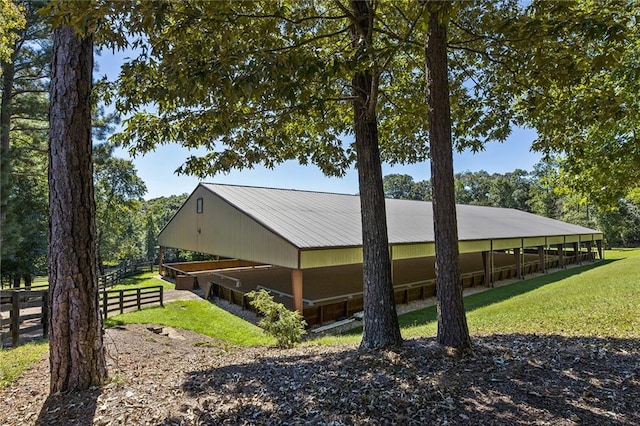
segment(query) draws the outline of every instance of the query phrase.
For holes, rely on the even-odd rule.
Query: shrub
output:
[[[300,341],[301,337],[306,333],[305,329],[306,323],[301,314],[297,311],[288,310],[282,303],[275,302],[270,294],[266,290],[262,289],[258,291],[253,291],[247,294],[251,304],[263,317],[258,325],[269,335],[273,336],[276,340],[277,346],[283,348],[290,348]]]

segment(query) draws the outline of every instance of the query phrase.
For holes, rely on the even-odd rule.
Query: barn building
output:
[[[362,240],[359,196],[341,194],[243,186],[201,183],[159,234],[161,273],[195,283],[207,291],[244,306],[246,293],[257,288],[266,288],[285,304],[302,312],[309,324],[321,324],[362,310]],[[602,232],[512,209],[464,205],[457,205],[461,273],[464,286],[491,285],[497,280],[517,277],[575,263],[602,258]],[[431,202],[386,199],[389,242],[396,302],[404,303],[435,295],[433,214]],[[162,265],[162,251],[166,246],[219,256],[222,260]]]

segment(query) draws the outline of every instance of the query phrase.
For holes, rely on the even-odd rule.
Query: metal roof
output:
[[[362,245],[360,206],[359,196],[343,194],[257,187],[202,183],[201,185],[262,225],[300,249],[340,247],[353,247]],[[601,233],[599,231],[512,209],[465,205],[457,205],[458,232],[460,241],[537,237]],[[387,199],[386,206],[389,240],[390,244],[434,242],[432,203],[428,202],[407,200]]]

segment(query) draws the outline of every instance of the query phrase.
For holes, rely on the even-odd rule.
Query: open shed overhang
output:
[[[201,183],[161,232],[158,239],[159,245],[297,269],[304,269],[362,263],[360,204],[358,196],[341,194],[242,186]],[[561,244],[594,242],[604,238],[599,231],[512,209],[457,205],[460,253],[465,253],[547,246]],[[393,260],[435,256],[432,207],[430,202],[388,199],[386,203],[390,251]]]

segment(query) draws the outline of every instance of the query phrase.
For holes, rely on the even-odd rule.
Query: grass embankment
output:
[[[155,270],[150,272],[147,272],[133,276],[124,278],[116,285],[110,288],[113,290],[119,290],[131,288],[143,288],[157,286],[162,286],[164,290],[174,289],[175,285],[167,281],[160,279],[158,274]]]
[[[155,324],[191,330],[204,335],[236,345],[245,346],[271,345],[275,343],[273,339],[266,336],[260,328],[204,300],[191,300],[167,303],[164,308],[151,308],[115,316],[107,320],[105,325],[109,326],[129,324]]]
[[[637,309],[640,304],[640,284],[637,273],[640,269],[640,249],[627,250],[612,250],[605,253],[605,261],[559,271],[465,297],[465,306],[470,333],[474,335],[518,333],[527,334],[556,334],[568,336],[590,336],[632,338],[640,338],[640,316]],[[437,315],[435,305],[399,317],[403,338],[435,336],[437,332]],[[312,343],[331,344],[358,343],[361,339],[361,330],[356,330],[341,336],[331,336],[317,339]]]

